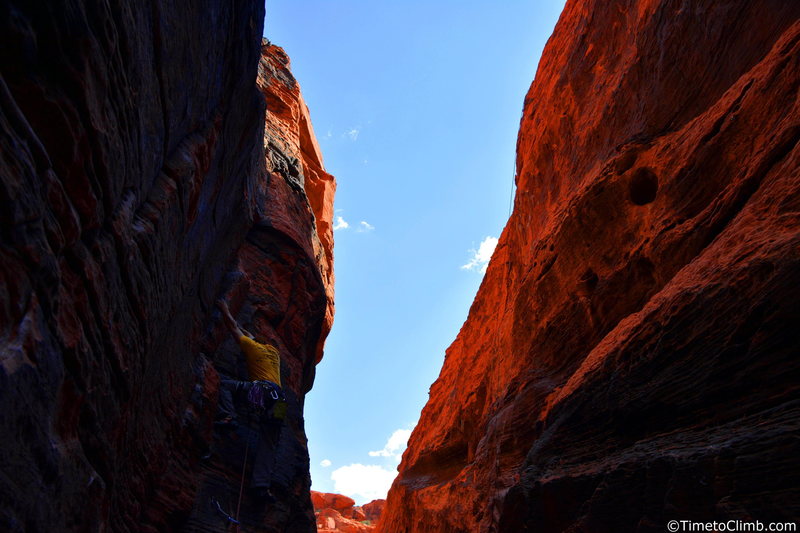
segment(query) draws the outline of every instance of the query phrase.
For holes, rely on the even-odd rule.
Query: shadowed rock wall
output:
[[[800,516],[798,367],[800,302],[800,122],[800,3],[767,0],[695,2],[660,0],[607,2],[569,1],[546,48],[525,103],[517,149],[517,192],[513,211],[464,326],[450,349],[405,453],[380,526],[385,532],[663,531],[669,519],[795,520]]]
[[[4,531],[173,531],[187,526],[209,476],[200,459],[211,442],[220,368],[235,374],[238,354],[222,333],[213,302],[223,294],[251,329],[272,335],[284,353],[284,378],[290,398],[290,416],[281,446],[279,509],[262,530],[313,531],[301,407],[332,320],[332,241],[329,229],[334,180],[324,173],[306,111],[293,119],[299,150],[282,149],[279,156],[298,158],[276,174],[276,150],[265,144],[265,96],[257,89],[264,2],[232,1],[107,3],[90,1],[40,4],[9,1],[0,2],[0,81],[0,217],[2,224],[0,318],[0,525]]]

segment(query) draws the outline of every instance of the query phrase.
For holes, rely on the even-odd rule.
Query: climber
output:
[[[250,487],[252,493],[257,499],[270,503],[275,500],[271,492],[272,468],[285,414],[286,401],[281,386],[280,366],[281,360],[279,350],[271,344],[258,342],[250,332],[242,328],[232,316],[226,302],[219,300],[217,304],[222,313],[223,320],[244,353],[250,381],[241,381],[222,377],[220,383],[219,418],[215,425],[235,429],[239,426],[235,399],[245,400],[250,412],[256,413],[259,435]]]

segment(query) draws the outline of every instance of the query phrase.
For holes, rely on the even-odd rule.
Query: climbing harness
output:
[[[270,381],[253,381],[248,391],[247,398],[251,405],[259,411],[265,411],[277,401],[285,401],[285,397],[280,387],[276,384]]]

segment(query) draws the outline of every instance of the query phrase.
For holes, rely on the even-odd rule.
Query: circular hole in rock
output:
[[[658,189],[658,180],[654,172],[648,168],[643,167],[636,170],[631,177],[629,184],[629,192],[631,202],[637,205],[645,205],[654,201],[656,197]]]

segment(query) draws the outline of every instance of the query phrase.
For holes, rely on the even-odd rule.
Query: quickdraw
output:
[[[212,507],[213,505],[217,510],[217,511],[223,515],[227,521],[238,526],[240,523],[239,521],[224,510],[218,500],[211,498]]]

